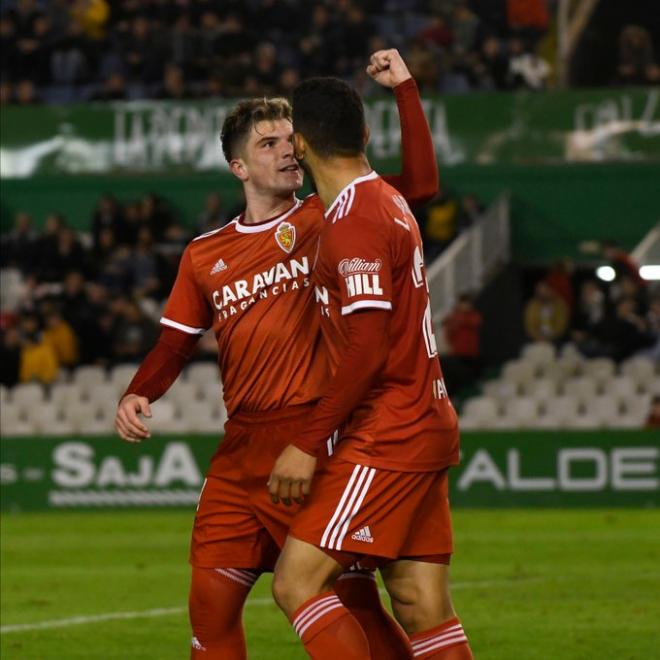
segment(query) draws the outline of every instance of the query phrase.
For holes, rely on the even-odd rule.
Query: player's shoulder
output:
[[[376,172],[372,171],[368,174],[357,178],[347,185],[340,193],[325,213],[326,219],[332,224],[355,224],[367,221],[381,222],[389,215],[396,206],[395,198],[399,195],[398,191],[381,178]]]
[[[199,235],[192,239],[188,246],[191,249],[193,245],[197,244],[201,245],[201,242],[207,242],[215,237],[216,240],[221,237],[226,236],[233,233],[235,229],[235,226],[238,220],[238,216],[222,226]]]

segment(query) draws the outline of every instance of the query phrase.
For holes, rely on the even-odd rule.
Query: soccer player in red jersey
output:
[[[164,311],[160,341],[140,366],[117,410],[116,427],[122,439],[136,443],[150,435],[139,415],[150,416],[149,404],[164,394],[189,359],[199,337],[212,326],[219,346],[219,362],[228,417],[225,438],[212,458],[200,499],[192,535],[190,613],[193,632],[192,658],[244,659],[246,653],[241,614],[245,599],[260,573],[272,570],[297,505],[285,508],[274,506],[264,486],[276,458],[292,436],[298,434],[329,377],[328,361],[314,356],[320,337],[311,274],[319,234],[324,225],[322,204],[315,194],[301,201],[293,195],[302,183],[302,174],[293,153],[290,107],[283,99],[259,99],[241,102],[224,122],[222,146],[232,172],[243,184],[247,203],[246,212],[222,228],[195,238],[184,251],[175,284]],[[396,51],[386,51],[393,65],[379,82],[394,89],[402,123],[403,173],[390,181],[411,202],[430,198],[437,190],[437,172],[430,133],[413,79]],[[373,573],[354,567],[337,583],[340,597],[365,629],[375,651],[382,658],[410,657],[413,653],[404,632],[381,608]]]
[[[471,659],[469,643],[452,605],[448,585],[448,565],[453,546],[448,499],[447,469],[459,461],[458,421],[444,386],[433,329],[420,233],[407,204],[399,192],[371,170],[365,155],[367,133],[361,100],[349,86],[337,79],[323,78],[303,82],[292,95],[295,155],[312,176],[325,209],[326,224],[321,234],[313,279],[321,320],[324,351],[334,375],[306,423],[277,460],[268,484],[273,500],[292,499],[303,503],[291,524],[289,534],[275,569],[272,593],[290,619],[312,659],[375,657],[358,623],[333,592],[336,578],[355,561],[380,567],[397,618],[410,637],[414,658]],[[326,437],[337,427],[342,427],[331,458],[317,463],[317,457],[326,447]],[[377,58],[372,66],[387,72],[388,58]]]

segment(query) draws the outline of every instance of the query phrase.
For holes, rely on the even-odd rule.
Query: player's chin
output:
[[[295,190],[299,189],[303,183],[303,173],[301,169],[285,171],[280,172],[280,181],[286,181],[286,187]]]

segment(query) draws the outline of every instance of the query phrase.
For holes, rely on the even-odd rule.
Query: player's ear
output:
[[[247,181],[249,177],[246,163],[240,158],[236,158],[231,160],[229,164],[230,170],[239,180],[243,182]]]
[[[369,141],[370,137],[370,130],[368,126],[369,125],[365,125],[363,140],[363,144],[366,150],[366,147]]]
[[[305,156],[307,146],[303,136],[299,133],[294,132],[293,137],[294,157],[298,160],[303,160]]]

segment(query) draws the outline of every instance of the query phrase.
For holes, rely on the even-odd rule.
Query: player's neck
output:
[[[334,157],[314,164],[313,176],[317,191],[326,209],[331,205],[342,190],[355,179],[370,173],[372,169],[365,155],[354,157]]]
[[[245,224],[252,224],[259,223],[282,214],[289,210],[295,202],[295,193],[279,196],[274,196],[271,194],[262,194],[257,191],[253,191],[245,190],[246,206],[242,221]]]

